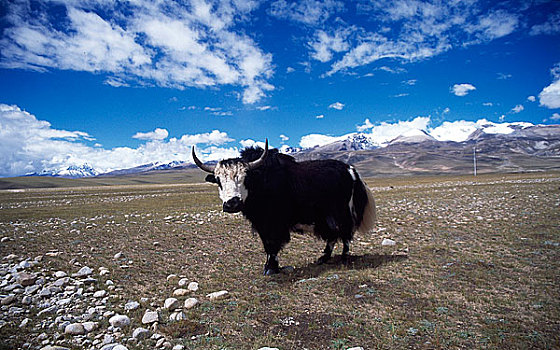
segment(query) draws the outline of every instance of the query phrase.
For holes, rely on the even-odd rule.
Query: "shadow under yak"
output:
[[[323,264],[311,263],[305,266],[293,268],[291,267],[283,267],[280,274],[272,276],[276,282],[285,282],[287,283],[309,278],[315,278],[330,270],[340,269],[343,266],[350,270],[360,270],[376,268],[382,265],[393,262],[398,262],[407,259],[409,255],[369,254],[362,255],[348,255],[344,262],[341,255],[334,256],[327,262]]]

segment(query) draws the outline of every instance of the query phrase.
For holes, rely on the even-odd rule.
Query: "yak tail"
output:
[[[363,234],[368,233],[375,227],[376,219],[376,207],[372,192],[365,183],[360,178],[355,169],[352,169],[355,175],[355,179],[354,184],[351,207],[353,207],[352,213],[356,229],[358,231]]]

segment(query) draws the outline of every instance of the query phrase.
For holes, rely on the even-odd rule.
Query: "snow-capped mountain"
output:
[[[406,143],[419,143],[429,141],[438,141],[424,130],[416,129],[411,129],[392,140],[389,144]]]
[[[94,177],[99,175],[100,172],[89,165],[90,164],[85,163],[79,166],[77,165],[72,165],[65,168],[57,169],[45,169],[38,173],[27,174],[29,176],[48,176],[52,177],[75,178]]]

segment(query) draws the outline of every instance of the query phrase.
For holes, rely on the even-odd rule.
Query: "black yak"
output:
[[[349,245],[355,231],[367,232],[373,228],[376,214],[374,199],[371,192],[352,166],[337,160],[319,160],[298,162],[291,156],[279,153],[277,149],[268,150],[268,140],[264,148],[245,148],[239,158],[222,160],[214,166],[205,165],[196,156],[194,146],[192,150],[192,157],[198,167],[211,174],[206,177],[206,181],[219,185],[219,195],[223,202],[223,211],[230,213],[241,212],[251,223],[254,231],[258,233],[263,243],[267,258],[264,270],[265,276],[280,272],[277,254],[290,239],[290,232],[312,231],[316,236],[327,242],[323,255],[316,261],[320,264],[330,259],[335,243],[339,240],[343,242],[342,260],[346,261],[349,251]]]

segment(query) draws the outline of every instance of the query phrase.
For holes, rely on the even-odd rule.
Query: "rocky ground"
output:
[[[180,344],[173,344],[173,340],[157,331],[161,321],[165,323],[186,320],[185,310],[197,307],[201,299],[211,301],[228,297],[228,290],[216,291],[203,296],[198,294],[199,284],[171,273],[164,282],[176,286],[172,296],[160,302],[150,302],[150,298],[141,298],[137,300],[128,300],[123,294],[123,289],[111,279],[109,270],[104,267],[91,268],[74,261],[68,262],[75,270],[63,271],[52,271],[45,267],[44,261],[57,256],[59,252],[50,252],[33,258],[11,254],[3,257],[0,267],[1,284],[1,299],[0,328],[10,324],[17,324],[20,329],[28,331],[30,336],[20,348],[27,349],[66,349],[71,348],[113,350],[123,350],[129,347],[147,346],[151,348],[180,350],[185,347]],[[114,256],[116,261],[124,256],[121,252]],[[8,338],[18,338],[15,334]]]
[[[337,254],[329,264],[318,266],[314,263],[325,244],[307,235],[295,235],[279,256],[282,265],[291,265],[279,276],[262,277],[264,259],[261,243],[241,216],[221,213],[215,187],[198,185],[89,188],[0,192],[0,349],[276,349],[512,348],[554,348],[560,346],[560,299],[558,273],[560,261],[560,176],[554,173],[500,176],[387,179],[370,181],[377,202],[379,218],[376,230],[369,235],[358,235],[352,243],[350,264],[342,265]]]

